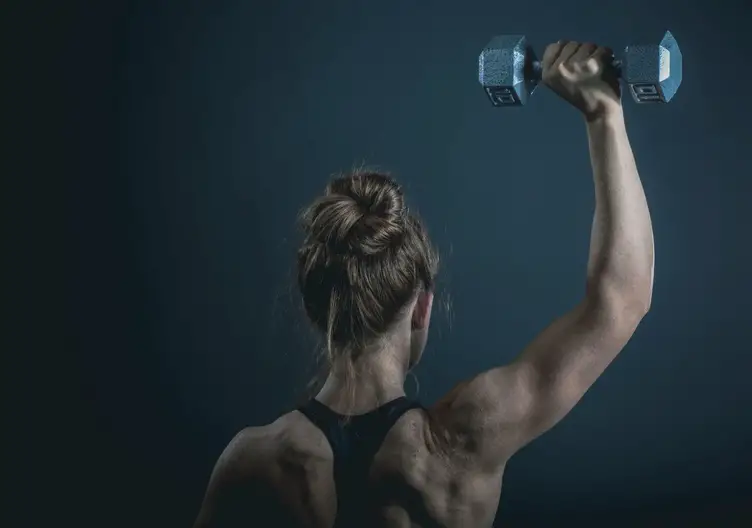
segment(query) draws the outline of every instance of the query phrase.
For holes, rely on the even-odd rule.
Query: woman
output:
[[[492,525],[498,503],[505,464],[517,450],[564,418],[624,346],[649,308],[653,281],[653,239],[649,212],[626,132],[610,50],[590,44],[559,42],[548,47],[542,61],[544,83],[582,112],[585,117],[594,176],[596,203],[585,294],[581,303],[542,332],[511,365],[497,367],[459,384],[430,409],[407,399],[403,389],[406,373],[419,361],[427,339],[438,260],[422,223],[407,210],[399,185],[385,174],[361,171],[335,179],[302,216],[306,236],[298,256],[298,280],[307,315],[324,337],[331,371],[322,389],[309,403],[268,425],[242,430],[224,451],[214,470],[196,526],[408,527],[415,526],[479,527]]]

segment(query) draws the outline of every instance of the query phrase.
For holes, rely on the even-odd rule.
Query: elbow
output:
[[[652,279],[650,285],[650,286],[647,290],[642,307],[643,309],[643,316],[647,314],[649,311],[651,307],[652,301]]]
[[[626,303],[630,306],[643,317],[649,312],[652,303],[653,281],[653,270],[651,269],[650,274],[634,282],[628,292],[624,295]]]
[[[635,281],[627,287],[614,293],[615,301],[620,308],[628,313],[632,313],[640,318],[644,317],[649,312],[652,301],[652,277]]]
[[[627,291],[618,293],[613,300],[616,309],[627,315],[638,323],[643,319],[650,310],[652,298],[652,288],[636,285]]]
[[[638,323],[650,311],[652,300],[652,288],[653,282],[651,276],[631,281],[627,283],[614,281],[602,280],[596,284],[588,284],[588,297],[608,312],[628,317]]]
[[[589,274],[587,282],[587,296],[598,303],[618,310],[623,313],[633,314],[641,318],[648,313],[651,307],[654,278],[654,259],[652,250],[638,258],[623,259],[613,258],[605,258],[599,261]]]

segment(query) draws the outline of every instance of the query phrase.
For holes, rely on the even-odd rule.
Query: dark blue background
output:
[[[237,429],[269,422],[296,403],[311,373],[314,344],[298,306],[292,281],[296,212],[322,190],[330,174],[364,161],[394,170],[442,251],[441,300],[424,362],[416,369],[420,398],[429,404],[461,379],[510,360],[548,321],[577,303],[582,292],[594,198],[584,126],[575,111],[541,89],[524,109],[492,109],[477,81],[477,54],[494,33],[525,33],[540,53],[548,42],[560,39],[592,40],[620,50],[627,44],[653,42],[671,29],[684,54],[684,84],[669,106],[639,106],[624,98],[628,128],[652,212],[657,251],[653,308],[626,349],[565,421],[510,462],[498,520],[558,526],[569,518],[657,518],[658,512],[683,511],[689,519],[710,508],[714,525],[729,525],[717,515],[750,498],[752,259],[748,46],[749,8],[740,0],[708,4],[673,1],[592,2],[386,1],[283,1],[262,3],[228,1],[73,2],[50,5],[13,3],[5,34],[13,72],[5,82],[10,85],[12,185],[20,194],[5,207],[18,249],[9,283],[19,295],[10,321],[19,336],[11,360],[26,376],[10,377],[20,449],[12,458],[21,472],[13,492],[36,491],[36,498],[18,502],[29,515],[48,514],[95,525],[186,526],[193,520],[215,458]]]

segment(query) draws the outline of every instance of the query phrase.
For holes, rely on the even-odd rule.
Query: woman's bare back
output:
[[[512,364],[488,370],[458,385],[428,411],[422,408],[407,411],[388,430],[361,481],[338,490],[334,478],[336,464],[331,445],[323,431],[300,411],[289,412],[268,426],[244,429],[232,440],[216,463],[195,527],[202,528],[230,526],[348,528],[421,526],[476,527],[491,526],[498,503],[505,464],[519,449],[561,421],[628,341],[645,312],[600,299],[589,299],[545,329]],[[343,523],[337,492],[346,490],[357,503],[364,495],[375,499],[356,521]],[[451,449],[440,448],[437,438],[451,438]],[[344,508],[352,507],[352,502],[342,501]]]
[[[388,432],[376,454],[369,472],[368,481],[358,493],[380,490],[371,511],[363,511],[359,526],[398,527],[422,526],[469,527],[491,526],[497,509],[501,488],[503,466],[492,474],[484,474],[474,469],[474,464],[465,457],[442,453],[432,448],[427,411],[413,408],[402,415]],[[283,416],[273,424],[248,431],[237,447],[250,458],[258,458],[255,470],[258,484],[266,486],[274,497],[267,497],[267,513],[286,516],[285,522],[300,526],[327,528],[334,526],[338,508],[334,474],[334,458],[332,449],[324,433],[298,410]],[[281,526],[271,517],[258,510],[259,515],[275,526]]]

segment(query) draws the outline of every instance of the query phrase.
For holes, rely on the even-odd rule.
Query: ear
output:
[[[429,327],[434,295],[431,291],[421,291],[418,295],[415,305],[413,309],[411,325],[413,330],[423,330]]]

